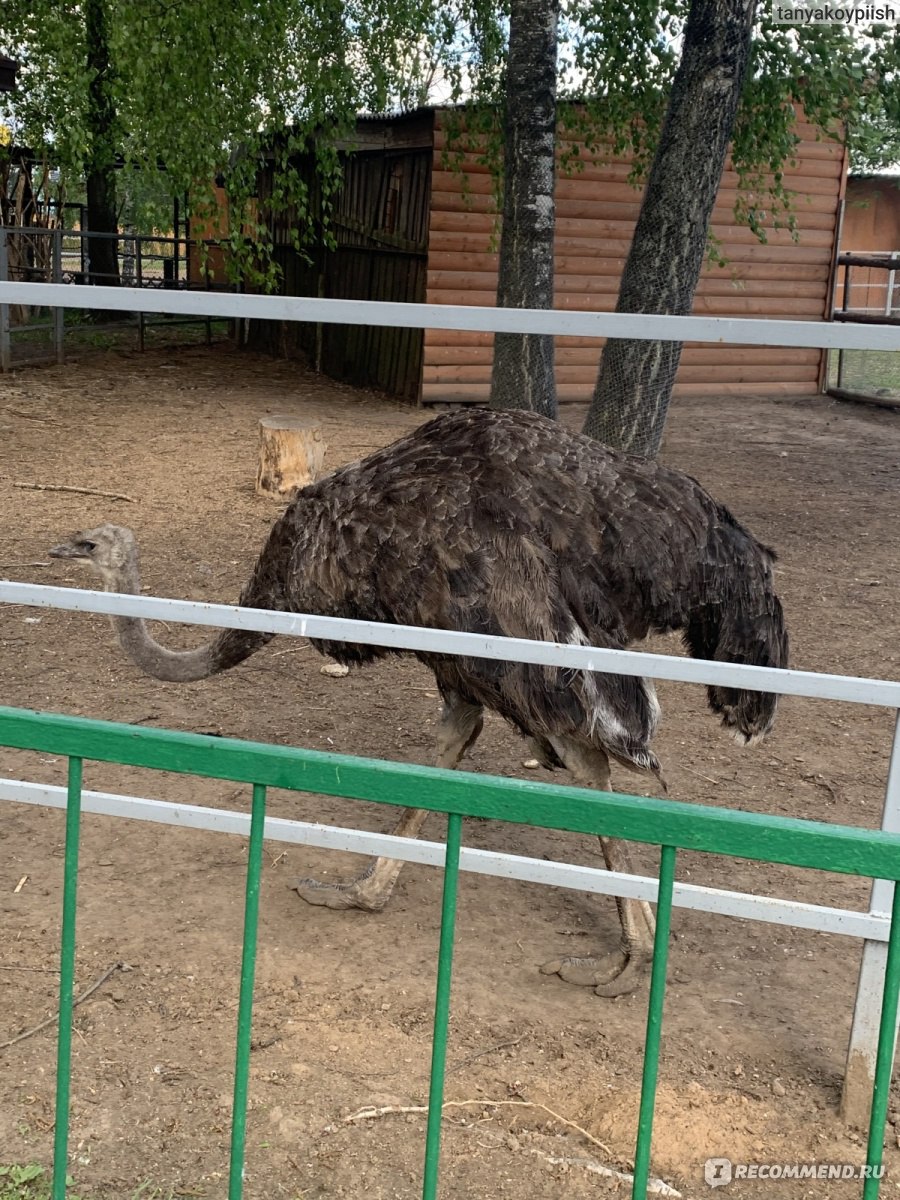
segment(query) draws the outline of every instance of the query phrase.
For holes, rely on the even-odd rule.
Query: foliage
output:
[[[748,73],[733,137],[733,162],[741,185],[735,215],[765,241],[768,229],[796,226],[795,198],[784,182],[784,166],[791,164],[798,140],[794,127],[798,111],[821,130],[822,137],[842,139],[847,130],[854,167],[872,170],[900,160],[900,31],[872,25],[861,38],[853,27],[818,25],[802,28],[774,24],[768,4],[758,13]],[[594,152],[608,140],[611,156],[630,151],[633,159],[632,183],[642,185],[654,153],[680,51],[690,0],[634,0],[618,6],[598,0],[564,0],[559,43],[559,115],[564,128]],[[478,77],[476,95],[482,103],[481,116],[466,113],[466,125],[485,134],[485,156],[500,173],[498,126],[488,114],[492,105],[502,103],[502,45],[486,77]],[[562,168],[576,172],[580,165],[577,145],[570,142],[563,155]]]
[[[44,1168],[35,1164],[22,1165],[12,1164],[0,1164],[0,1200],[49,1200],[50,1190],[50,1183]],[[70,1185],[73,1181],[69,1177],[66,1182]],[[78,1200],[73,1195],[70,1200]]]
[[[876,174],[892,167],[895,172],[900,165],[900,76],[899,72],[888,77],[886,86],[874,88],[863,96],[859,109],[848,128],[851,170],[861,174]]]
[[[18,141],[50,148],[63,177],[74,188],[91,162],[96,130],[90,94],[98,73],[89,66],[86,15],[101,5],[105,18],[110,64],[106,82],[116,141],[125,164],[153,175],[166,168],[157,194],[156,203],[190,192],[196,217],[209,216],[215,209],[213,182],[221,172],[229,195],[229,240],[237,270],[255,269],[262,282],[274,282],[269,231],[254,199],[260,162],[269,153],[278,167],[276,193],[266,199],[271,207],[296,210],[298,238],[311,219],[307,186],[294,161],[297,152],[314,152],[326,210],[338,167],[334,144],[360,110],[375,110],[420,99],[435,77],[424,69],[429,53],[437,54],[453,98],[464,85],[463,64],[479,57],[464,40],[449,41],[449,28],[468,14],[451,14],[441,5],[410,0],[184,0],[47,0],[5,0],[0,21],[0,50],[21,60],[20,89],[4,99],[0,114],[12,123]]]
[[[900,91],[895,82],[900,64],[900,33],[883,26],[872,26],[864,39],[851,26],[817,25],[803,28],[774,24],[768,4],[758,11],[748,74],[732,140],[732,160],[741,184],[735,214],[765,242],[767,228],[796,227],[795,198],[785,184],[783,168],[792,162],[798,138],[793,125],[799,111],[827,137],[841,139],[849,126],[852,147],[866,144],[875,162],[896,162],[900,140]],[[615,152],[631,146],[635,161],[634,182],[642,180],[653,154],[672,79],[680,54],[680,42],[689,5],[685,0],[659,6],[651,0],[634,0],[622,7],[602,5],[595,0],[571,0],[568,19],[588,32],[585,39],[572,38],[575,50],[569,75],[593,98],[588,109],[596,129],[612,136]],[[892,128],[893,138],[883,137]]]
[[[757,18],[748,73],[732,141],[733,161],[740,183],[735,215],[765,241],[770,228],[796,228],[796,198],[785,183],[784,167],[792,162],[798,140],[794,126],[798,111],[821,130],[822,138],[848,139],[854,168],[876,170],[900,159],[900,31],[873,25],[862,38],[852,27],[819,25],[802,28],[774,24],[767,5]],[[599,0],[563,0],[558,61],[559,117],[572,139],[564,148],[560,165],[568,172],[580,169],[579,140],[594,153],[607,142],[610,156],[629,152],[633,157],[632,183],[642,185],[654,153],[680,51],[690,0],[634,0],[618,6]],[[502,111],[506,25],[505,13],[496,13],[481,23],[478,43],[483,59],[468,68],[470,105],[448,131],[478,133],[484,161],[492,166],[501,189],[502,145],[498,112]],[[451,148],[445,152],[446,165],[460,161]]]
[[[51,1184],[48,1172],[41,1166],[34,1164],[23,1165],[11,1164],[0,1164],[0,1200],[50,1200]],[[134,1189],[123,1195],[123,1200],[175,1200],[176,1193],[172,1188],[155,1186],[150,1180],[145,1180]],[[74,1182],[71,1176],[66,1177],[68,1200],[80,1200],[71,1190]]]
[[[0,51],[21,60],[19,90],[0,99],[0,118],[22,143],[49,148],[70,191],[77,188],[92,150],[91,83],[85,13],[101,5],[108,34],[110,66],[107,82],[116,145],[133,174],[118,177],[119,205],[131,205],[130,223],[167,224],[172,198],[189,192],[197,219],[218,213],[212,182],[223,174],[229,197],[228,234],[236,272],[254,269],[263,283],[274,284],[273,248],[265,211],[255,201],[260,162],[268,156],[278,168],[274,194],[265,198],[268,209],[294,212],[297,248],[321,236],[339,174],[338,142],[358,112],[408,109],[425,101],[472,101],[465,125],[492,131],[484,154],[498,167],[501,153],[495,107],[502,101],[508,14],[507,5],[472,0],[179,0],[5,0],[0,17]],[[792,201],[780,172],[794,151],[793,105],[802,102],[810,119],[833,136],[847,122],[856,159],[872,169],[883,156],[897,157],[900,34],[874,26],[865,40],[843,27],[817,26],[801,29],[774,25],[761,14],[734,141],[735,164],[743,185],[738,214],[762,237],[775,224],[792,224]],[[559,95],[563,120],[593,146],[611,138],[613,151],[632,150],[638,183],[651,160],[680,49],[689,0],[630,0],[614,6],[602,0],[564,0],[560,26]],[[297,155],[314,155],[319,192],[313,197]],[[566,169],[578,169],[577,152],[570,151]]]
[[[0,1200],[25,1200],[38,1194],[35,1190],[35,1186],[44,1174],[43,1167],[33,1165],[0,1165]]]

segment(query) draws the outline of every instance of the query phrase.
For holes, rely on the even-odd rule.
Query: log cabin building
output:
[[[345,176],[331,219],[334,249],[315,248],[306,258],[293,250],[288,224],[274,230],[284,294],[373,300],[483,305],[495,304],[499,231],[494,180],[475,143],[466,146],[448,134],[455,111],[429,108],[398,116],[359,119],[354,137],[345,144]],[[784,168],[785,184],[796,193],[797,240],[786,230],[770,230],[765,245],[733,216],[738,177],[727,163],[711,228],[725,265],[706,265],[695,299],[694,314],[821,320],[829,319],[839,211],[846,177],[845,147],[798,118],[795,159]],[[253,322],[247,340],[258,348],[303,356],[326,374],[424,405],[488,400],[493,336],[488,333]],[[559,173],[556,191],[555,308],[612,311],[642,197],[629,180],[629,160],[579,145],[580,170]],[[820,350],[687,343],[674,388],[677,394],[811,394],[820,389],[824,364]],[[557,337],[556,372],[560,402],[589,400],[596,377],[603,339]],[[261,207],[271,180],[260,179]]]

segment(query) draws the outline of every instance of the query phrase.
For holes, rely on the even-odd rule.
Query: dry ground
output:
[[[134,526],[143,545],[145,584],[151,593],[227,602],[235,597],[278,506],[254,495],[256,419],[281,409],[322,419],[331,467],[390,441],[422,415],[273,361],[200,349],[105,356],[0,378],[0,575],[74,586],[85,577],[46,558],[47,548],[73,528],[111,519]],[[236,838],[88,817],[83,834],[78,953],[79,988],[120,959],[130,964],[77,1011],[71,1149],[77,1189],[93,1197],[129,1197],[145,1181],[148,1195],[223,1196],[245,845]],[[271,844],[265,854],[246,1194],[266,1199],[329,1196],[413,1197],[418,1193],[424,1122],[415,1113],[341,1126],[341,1118],[364,1105],[409,1105],[425,1101],[441,875],[410,866],[381,916],[307,909],[287,886],[297,874],[346,875],[360,860]],[[560,890],[465,876],[461,896],[447,1097],[479,1102],[446,1118],[443,1196],[480,1198],[607,1195],[607,1184],[578,1165],[567,1170],[546,1160],[585,1154],[624,1168],[632,1151],[647,993],[609,1003],[536,971],[562,948],[614,944],[617,928],[613,904]],[[853,941],[684,912],[676,912],[653,1169],[688,1196],[707,1195],[701,1168],[705,1158],[860,1161],[862,1142],[835,1117],[860,950]],[[679,400],[672,413],[664,458],[695,475],[781,554],[779,582],[790,621],[797,667],[897,678],[899,423],[894,414],[826,402],[765,399]],[[163,685],[142,677],[119,654],[104,618],[2,606],[0,624],[3,703],[408,761],[428,761],[438,700],[425,670],[401,660],[340,680],[325,678],[306,644],[278,640],[233,673],[198,685]],[[773,738],[757,751],[738,750],[707,715],[699,688],[661,686],[665,723],[657,744],[675,798],[871,826],[879,821],[891,727],[888,712],[788,700]],[[4,804],[0,829],[0,1043],[53,1012],[64,826],[59,812]],[[0,1161],[48,1161],[51,1138],[54,1036],[47,1031],[0,1053]],[[864,908],[868,885],[849,879],[684,854],[682,879]],[[247,793],[216,783],[89,764],[87,786],[245,809]],[[466,840],[478,845],[599,864],[598,848],[580,837],[474,822]],[[375,806],[273,793],[272,812],[387,829],[394,814]],[[523,744],[497,720],[490,720],[471,762],[475,770],[522,774]],[[848,1184],[784,1182],[764,1188],[734,1185],[723,1194],[739,1198],[857,1195]],[[0,750],[0,775],[59,783],[65,765],[54,758]],[[23,483],[63,484],[126,493],[134,502],[22,488]],[[516,1099],[539,1103],[583,1127],[609,1149],[603,1152],[535,1107],[489,1104]],[[900,1184],[900,1154],[889,1126],[887,1196]],[[196,631],[162,630],[161,637],[197,641]]]

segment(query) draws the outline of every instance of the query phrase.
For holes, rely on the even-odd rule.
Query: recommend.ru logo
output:
[[[781,1180],[852,1181],[872,1178],[881,1179],[884,1175],[884,1165],[823,1162],[769,1162],[736,1163],[725,1157],[711,1157],[704,1163],[704,1179],[711,1188],[723,1186],[737,1180],[777,1181]]]

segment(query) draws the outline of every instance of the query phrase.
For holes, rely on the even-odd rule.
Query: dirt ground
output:
[[[63,534],[109,519],[135,527],[141,542],[147,592],[221,602],[234,600],[279,506],[254,494],[257,419],[283,410],[321,420],[333,467],[394,439],[423,415],[280,363],[219,348],[98,356],[0,379],[0,576],[78,586],[86,576],[45,556]],[[245,851],[238,838],[89,816],[84,822],[78,929],[78,990],[118,962],[128,963],[76,1011],[71,1146],[76,1191],[92,1197],[224,1195]],[[247,1158],[247,1196],[411,1198],[419,1194],[425,1120],[415,1112],[344,1122],[364,1105],[407,1107],[425,1103],[441,873],[410,865],[382,915],[306,908],[288,885],[297,875],[347,876],[359,858],[266,844]],[[628,1169],[636,1120],[647,991],[612,1002],[537,973],[538,964],[570,947],[612,947],[618,935],[614,904],[567,891],[465,875],[461,887],[447,1098],[465,1102],[444,1120],[443,1197],[606,1196],[612,1186],[574,1159]],[[836,1117],[859,955],[857,941],[676,910],[652,1169],[685,1196],[705,1196],[704,1160],[862,1162],[863,1142]],[[900,425],[895,414],[827,402],[821,398],[676,401],[663,456],[696,476],[781,554],[779,577],[798,668],[897,678],[899,673],[897,494],[900,487]],[[337,680],[320,675],[321,660],[305,643],[277,640],[239,669],[202,684],[166,685],[144,678],[120,654],[104,617],[0,606],[0,670],[3,704],[427,763],[439,699],[427,671],[403,659]],[[892,721],[883,710],[788,700],[771,740],[753,752],[736,748],[706,712],[700,688],[661,684],[664,724],[657,742],[673,798],[869,826],[879,823]],[[55,1006],[63,835],[61,813],[5,803],[0,824],[0,1043],[51,1015]],[[0,1052],[0,1162],[50,1161],[55,1042],[51,1028]],[[862,909],[869,886],[860,880],[683,854],[680,879]],[[246,788],[88,763],[87,787],[246,810]],[[473,821],[467,844],[600,865],[599,847],[583,838]],[[272,813],[388,830],[396,815],[385,807],[273,792]],[[474,770],[523,775],[524,744],[498,720],[491,718],[470,762]],[[735,1183],[721,1194],[739,1199],[858,1196],[859,1184],[782,1182],[765,1186]],[[0,775],[62,783],[62,760],[0,749]],[[900,1186],[900,1150],[888,1126],[886,1196]],[[132,500],[31,489],[46,483],[122,493]],[[160,630],[174,645],[197,643],[198,630]],[[620,772],[614,781],[633,792],[636,777]]]

